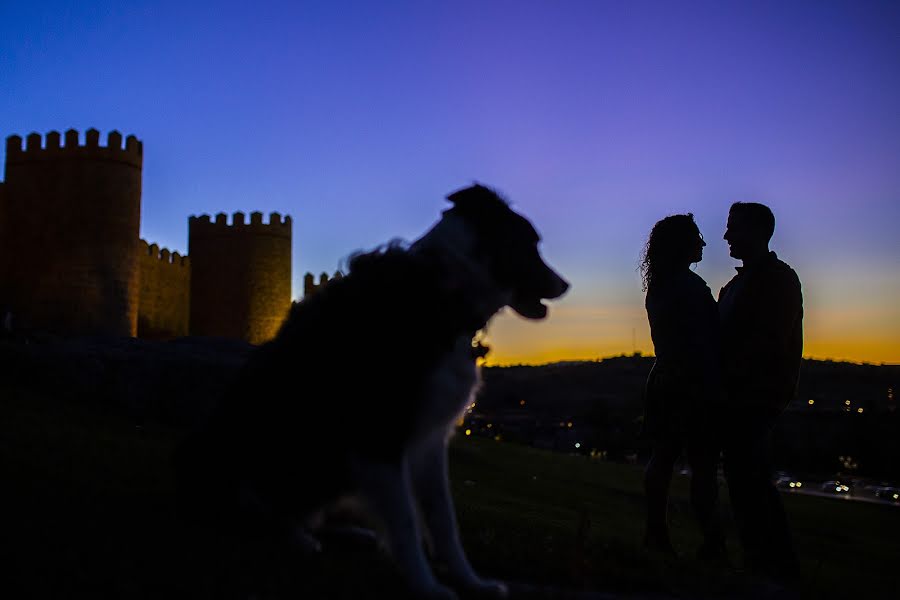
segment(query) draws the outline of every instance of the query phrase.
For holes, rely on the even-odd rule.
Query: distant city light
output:
[[[493,424],[492,423],[488,423],[487,425],[487,429],[488,427],[489,429],[493,427]]]
[[[858,413],[862,414],[864,411],[864,409],[862,408],[858,408],[857,411]]]
[[[576,442],[575,444],[575,448],[577,449],[581,447],[581,446],[580,442]]]
[[[900,499],[900,494],[896,493],[893,494],[893,499]]]
[[[812,399],[809,399],[808,402],[809,405],[814,405],[815,403],[816,402]]]
[[[521,406],[525,406],[526,403],[525,400],[520,400],[519,405]]]
[[[845,405],[849,406],[851,404],[850,400],[845,400]]]
[[[471,429],[466,429],[465,431],[465,435],[468,436],[472,435],[471,434]]]
[[[568,424],[566,424],[568,428],[572,428],[573,427],[573,423],[570,421],[568,422],[566,423]]]

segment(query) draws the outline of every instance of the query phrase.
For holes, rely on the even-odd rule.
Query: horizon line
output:
[[[630,353],[626,352],[594,358],[579,358],[529,362],[528,361],[492,363],[488,361],[482,364],[483,368],[530,367],[548,366],[560,364],[585,363],[595,363],[618,358],[656,358],[655,354],[645,354],[639,350]],[[802,360],[856,365],[861,366],[896,367],[900,367],[900,362],[887,362],[883,361],[879,363],[868,361],[862,361],[847,359],[841,359],[828,357],[824,358],[813,356],[801,356]]]

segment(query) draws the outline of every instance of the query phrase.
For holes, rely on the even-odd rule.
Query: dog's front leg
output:
[[[480,597],[505,598],[509,595],[507,588],[502,582],[482,579],[477,575],[466,557],[460,540],[454,505],[449,487],[449,479],[446,436],[437,435],[425,443],[417,453],[417,459],[413,467],[413,477],[416,494],[427,524],[436,558],[446,564],[451,578],[463,590],[476,593]]]
[[[386,528],[391,552],[416,597],[432,600],[456,600],[455,593],[438,582],[435,578],[425,556],[411,489],[409,469],[406,460],[395,463],[374,463],[364,465],[361,469],[361,492]]]

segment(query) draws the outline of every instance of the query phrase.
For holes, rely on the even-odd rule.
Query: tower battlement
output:
[[[273,211],[266,224],[260,211],[250,213],[249,223],[244,212],[233,213],[230,224],[227,213],[219,213],[213,218],[206,214],[189,217],[189,255],[191,259],[191,311],[190,326],[192,335],[213,335],[243,339],[257,344],[273,338],[290,308],[291,294],[290,288],[292,219]]]
[[[100,145],[100,132],[92,127],[85,132],[84,143],[80,143],[80,133],[74,129],[68,129],[62,137],[58,131],[51,131],[42,137],[40,133],[33,132],[26,136],[23,149],[23,138],[17,134],[6,138],[6,160],[8,165],[36,161],[54,160],[67,157],[83,159],[105,160],[125,163],[138,168],[142,167],[143,149],[142,142],[133,135],[128,135],[124,140],[124,148],[122,134],[115,130],[108,133],[105,147]]]
[[[249,222],[247,222],[245,213],[239,211],[232,214],[230,224],[226,213],[216,213],[214,220],[207,214],[189,216],[189,230],[192,235],[227,235],[232,232],[237,235],[244,234],[262,234],[290,238],[292,231],[292,218],[288,215],[283,216],[277,212],[270,213],[268,222],[264,222],[262,213],[258,211],[251,212]]]
[[[63,135],[53,130],[45,135],[31,133],[24,139],[16,134],[7,138],[0,240],[0,281],[8,287],[6,302],[23,326],[76,335],[85,333],[130,336],[136,333],[139,299],[139,245],[142,163],[142,144],[133,135],[124,140],[118,131],[109,132],[106,146],[101,146],[99,130],[87,129],[82,143],[77,130],[71,129]]]

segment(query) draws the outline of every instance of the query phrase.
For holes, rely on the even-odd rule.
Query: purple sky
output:
[[[0,3],[0,136],[93,127],[138,135],[145,147],[142,237],[175,250],[186,251],[188,214],[276,210],[294,217],[294,296],[300,295],[303,272],[334,271],[348,254],[397,237],[413,239],[437,219],[447,193],[477,180],[502,191],[542,232],[546,257],[574,284],[571,293],[555,306],[548,321],[532,325],[505,314],[489,329],[496,362],[591,358],[637,349],[652,352],[637,267],[641,246],[654,222],[670,213],[692,211],[710,245],[698,270],[716,293],[734,271],[721,236],[729,204],[737,199],[769,203],[779,220],[772,247],[801,274],[806,300],[806,355],[900,363],[900,3],[894,2],[349,2],[211,3],[47,1]]]

